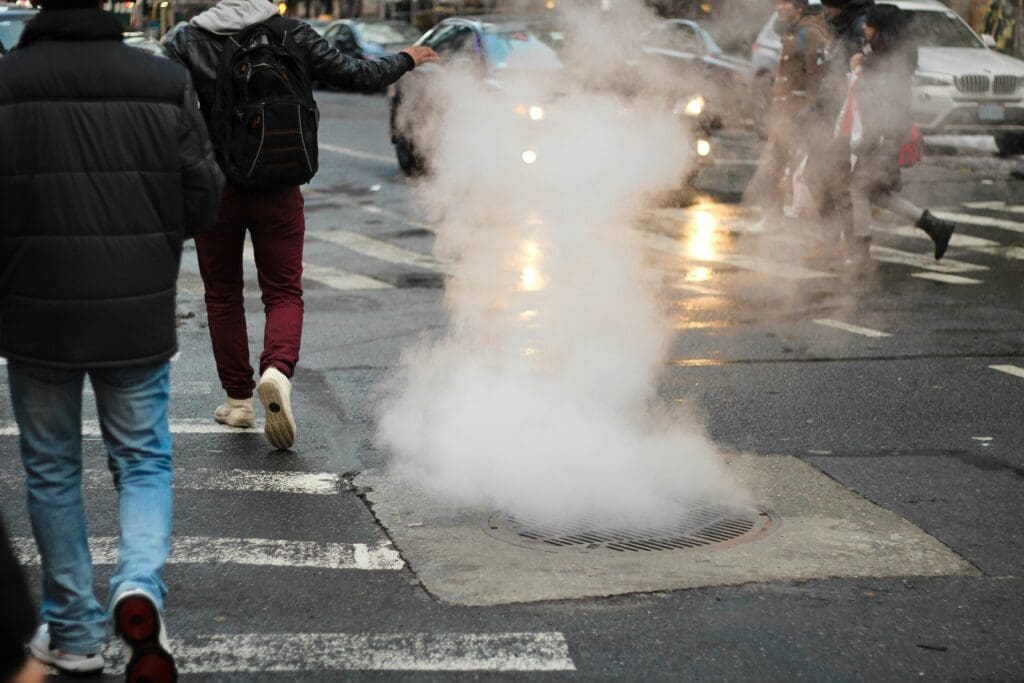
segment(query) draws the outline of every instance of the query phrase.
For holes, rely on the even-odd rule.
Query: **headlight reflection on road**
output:
[[[529,149],[522,152],[522,160],[525,164],[530,165],[534,164],[537,160],[537,153],[534,151]]]
[[[536,292],[544,289],[546,282],[540,268],[540,264],[542,257],[542,253],[539,243],[533,240],[528,240],[523,243],[521,251],[520,290],[527,292]]]
[[[716,252],[715,248],[717,220],[713,213],[705,209],[698,209],[693,212],[693,217],[688,227],[686,247],[687,257],[692,260],[707,261],[716,261]]]

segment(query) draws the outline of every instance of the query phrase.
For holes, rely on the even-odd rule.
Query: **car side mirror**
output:
[[[986,33],[981,36],[983,44],[989,49],[993,49],[997,47],[996,39],[990,34]]]

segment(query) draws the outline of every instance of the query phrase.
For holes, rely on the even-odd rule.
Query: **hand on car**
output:
[[[413,59],[415,66],[439,61],[439,56],[432,48],[425,46],[416,46],[414,45],[401,50]]]

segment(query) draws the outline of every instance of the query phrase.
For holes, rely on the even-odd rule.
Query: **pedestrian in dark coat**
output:
[[[851,255],[862,264],[869,259],[871,214],[871,204],[887,209],[912,221],[933,239],[936,259],[941,259],[956,225],[942,220],[897,195],[902,190],[902,174],[899,160],[901,147],[907,139],[913,126],[911,114],[911,87],[918,60],[917,48],[908,32],[908,17],[897,6],[880,4],[873,7],[867,13],[864,27],[865,43],[861,53],[851,57],[851,69],[856,76],[851,103],[855,110],[839,124],[840,134],[851,136],[852,168],[851,192],[854,221],[854,237]],[[860,125],[853,127],[854,115]]]
[[[25,646],[35,630],[35,610],[17,559],[11,547],[2,518],[0,518],[0,616],[0,680],[12,683],[42,683],[46,673],[45,667],[37,660],[27,655]]]
[[[174,680],[174,663],[167,650],[161,612],[166,589],[161,576],[169,552],[172,510],[171,441],[168,418],[170,358],[177,352],[175,308],[176,285],[183,240],[212,225],[221,181],[188,72],[178,65],[125,46],[120,22],[93,0],[42,0],[42,11],[27,24],[17,48],[0,60],[0,202],[0,354],[8,359],[8,380],[27,486],[27,505],[43,571],[42,623],[29,645],[33,656],[74,675],[102,671],[108,612],[128,646],[127,671],[145,669],[153,682]],[[82,392],[86,374],[94,390],[100,425],[119,499],[120,533],[118,560],[111,579],[108,610],[96,599],[82,494]]]
[[[266,411],[265,433],[270,443],[279,450],[292,447],[298,431],[291,405],[292,379],[299,356],[303,320],[302,257],[305,228],[303,198],[298,186],[253,190],[229,182],[222,196],[216,229],[196,240],[201,274],[203,279],[211,340],[218,374],[227,399],[212,413],[217,422],[233,427],[248,428],[254,425],[253,392],[257,390]],[[311,79],[340,89],[360,92],[379,91],[419,64],[438,59],[430,47],[412,46],[399,53],[366,61],[343,54],[304,22],[279,17],[277,5],[267,0],[223,0],[165,36],[164,43],[170,56],[188,68],[196,83],[203,113],[214,130],[212,116],[218,92],[218,74],[225,42],[255,24],[275,22],[275,28],[301,52]],[[250,232],[266,316],[263,353],[260,358],[258,387],[253,377],[243,299],[242,254],[246,230]]]

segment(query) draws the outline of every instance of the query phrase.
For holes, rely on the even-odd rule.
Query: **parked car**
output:
[[[398,51],[412,44],[421,36],[421,32],[408,23],[396,21],[367,21],[348,19],[342,19],[331,23],[325,28],[322,35],[344,53],[354,57],[366,59],[377,57]]]
[[[408,175],[419,175],[427,169],[428,162],[414,144],[415,131],[403,127],[399,113],[405,102],[414,102],[417,98],[430,96],[433,80],[440,70],[457,63],[470,65],[486,87],[501,90],[503,73],[532,73],[556,78],[564,72],[562,63],[554,50],[532,33],[524,21],[500,17],[459,18],[454,16],[440,22],[421,37],[415,44],[431,46],[441,57],[440,63],[423,66],[410,73],[389,89],[391,109],[391,135],[400,167]],[[522,104],[509,110],[510,121],[532,122],[538,125],[543,118],[545,102]],[[523,150],[524,162],[530,165],[536,157],[532,150]]]
[[[1005,155],[1024,152],[1024,61],[994,51],[950,8],[937,0],[891,0],[888,4],[893,4],[912,14],[910,29],[919,47],[919,64],[913,87],[913,116],[924,134],[992,134],[1001,153]],[[754,93],[769,91],[777,68],[781,42],[774,28],[775,18],[773,14],[758,36],[751,51],[755,72]]]
[[[126,32],[124,35],[124,43],[129,46],[140,50],[154,56],[163,57],[167,56],[162,44],[155,39],[141,32]]]
[[[0,56],[16,46],[27,22],[34,17],[37,11],[29,7],[7,4],[0,4]]]

